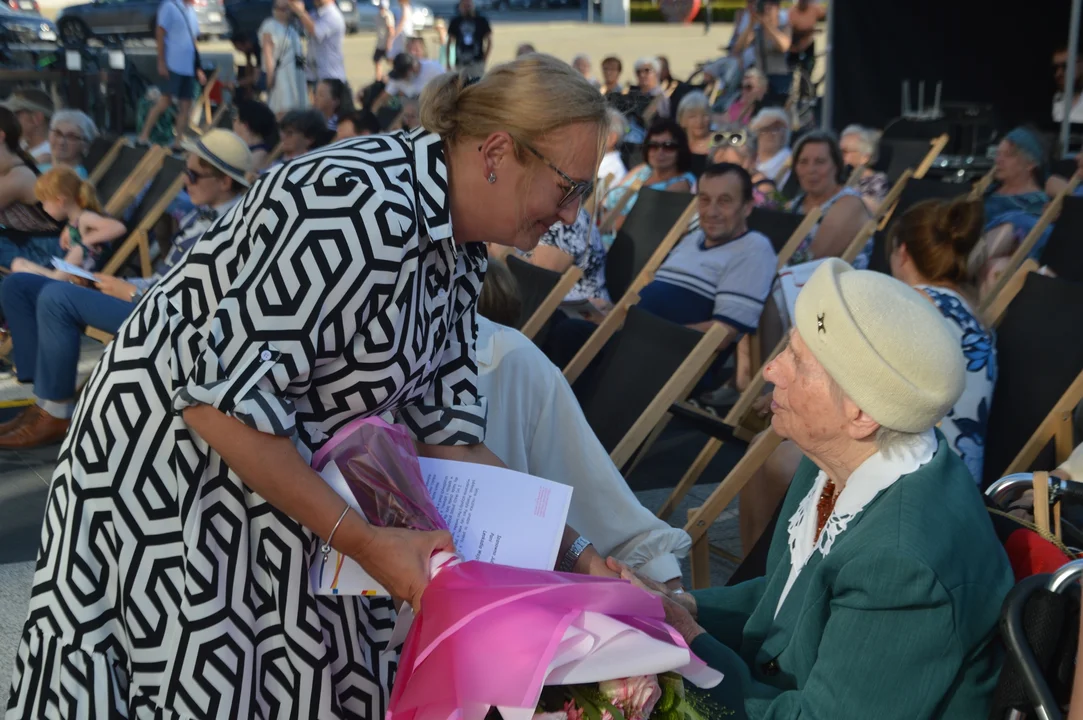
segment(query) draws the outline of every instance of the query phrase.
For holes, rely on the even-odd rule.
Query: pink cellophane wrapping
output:
[[[447,526],[432,501],[423,480],[413,441],[403,427],[389,425],[378,418],[359,418],[340,429],[313,457],[312,466],[319,473],[328,462],[334,462],[345,479],[369,523],[382,527],[397,527],[418,530],[446,530]]]
[[[626,665],[615,675],[607,675],[605,667],[617,659],[637,658],[647,665],[658,662],[652,647],[668,649],[669,666],[653,668],[652,672],[675,670],[702,687],[714,686],[723,678],[689,651],[681,636],[665,623],[661,600],[621,580],[507,567],[473,561],[444,564],[422,596],[422,610],[412,625],[401,654],[386,720],[482,720],[491,706],[513,709],[522,708],[529,718],[544,684],[564,684],[570,669],[561,667],[561,658],[577,658],[571,666],[577,679],[614,679],[625,676]],[[591,653],[597,650],[601,666],[590,667]]]

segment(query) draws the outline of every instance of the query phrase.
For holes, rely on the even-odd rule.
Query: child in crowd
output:
[[[60,236],[61,247],[67,251],[64,261],[72,265],[91,271],[96,270],[105,245],[125,235],[127,230],[122,222],[104,215],[92,184],[80,178],[72,168],[61,166],[47,171],[38,178],[35,185],[35,195],[48,215],[58,221],[66,224]],[[12,272],[28,272],[46,276],[59,280],[73,280],[72,276],[57,269],[44,267],[19,257],[12,264]]]

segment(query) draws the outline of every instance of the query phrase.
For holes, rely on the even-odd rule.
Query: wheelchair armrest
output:
[[[1003,641],[1009,653],[1015,660],[1026,695],[1041,720],[1062,720],[1062,713],[1045,678],[1042,670],[1026,636],[1023,619],[1025,607],[1035,592],[1046,589],[1049,579],[1048,575],[1040,574],[1023,579],[1012,588],[1005,599],[1001,614],[1000,625]]]

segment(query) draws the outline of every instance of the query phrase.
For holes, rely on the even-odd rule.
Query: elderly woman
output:
[[[1018,127],[1009,132],[997,147],[994,172],[994,182],[985,197],[986,222],[990,225],[1002,221],[1005,216],[1019,213],[1036,217],[1040,216],[1050,197],[1041,189],[1044,182],[1042,175],[1045,154],[1040,140],[1032,131],[1024,127]]]
[[[637,59],[634,67],[638,91],[643,95],[654,97],[653,108],[653,113],[649,113],[652,117],[663,118],[670,118],[670,103],[662,82],[662,64],[657,56]]]
[[[679,102],[676,115],[676,121],[685,132],[688,138],[689,148],[693,158],[693,166],[698,168],[697,176],[706,164],[707,156],[710,147],[711,135],[710,110],[707,96],[703,92],[693,91],[686,94]]]
[[[756,136],[745,130],[737,128],[721,129],[712,135],[710,155],[710,163],[721,163],[726,162],[739,165],[749,172],[753,183],[754,206],[772,208],[778,206],[780,197],[775,183],[756,168],[757,144]]]
[[[606,112],[608,122],[605,149],[598,171],[598,178],[600,184],[608,178],[610,184],[620,183],[628,172],[621,156],[620,148],[626,134],[627,126],[627,120],[621,112],[610,105]]]
[[[791,257],[789,264],[793,265],[827,257],[838,257],[843,253],[870,216],[857,190],[845,186],[844,167],[840,147],[832,134],[815,130],[802,137],[794,150],[793,163],[802,192],[790,203],[791,210],[805,215],[817,207],[822,215]],[[867,268],[873,245],[871,237],[854,262],[855,268]]]
[[[871,213],[875,213],[884,199],[888,191],[888,179],[886,173],[874,170],[873,166],[877,159],[879,139],[879,132],[859,125],[850,125],[843,130],[839,140],[844,165],[860,173],[857,188],[864,203]]]
[[[742,79],[740,95],[735,98],[726,109],[724,115],[728,123],[747,126],[752,118],[760,111],[764,97],[768,88],[767,79],[763,72],[756,68],[746,70]]]
[[[433,81],[424,94],[422,127],[414,133],[344,141],[264,175],[142,299],[106,351],[83,392],[53,478],[34,594],[7,718],[39,718],[60,701],[66,716],[105,718],[150,715],[181,717],[256,716],[269,707],[328,717],[384,718],[395,658],[384,651],[395,616],[393,599],[314,595],[308,571],[315,552],[324,543],[353,558],[394,597],[416,603],[427,584],[430,554],[451,545],[451,535],[371,526],[308,466],[312,455],[350,420],[392,412],[414,435],[421,455],[500,464],[484,445],[486,402],[477,390],[476,303],[485,269],[484,241],[531,249],[554,221],[572,222],[593,184],[605,107],[603,97],[564,62],[541,54],[492,68],[477,84],[453,73]],[[558,555],[560,569],[598,570],[606,564],[581,537],[569,532]]]
[[[790,118],[786,111],[780,108],[765,108],[757,113],[749,125],[749,129],[756,134],[758,143],[757,162],[757,169],[770,179],[774,180],[780,188],[784,185],[789,175],[791,162],[790,135]]]
[[[691,155],[684,130],[674,122],[666,119],[657,119],[648,130],[643,145],[643,154],[646,162],[628,173],[622,182],[611,189],[602,201],[602,214],[601,231],[606,247],[612,244],[625,219],[637,200],[639,189],[644,188],[673,192],[695,192],[696,179],[691,173]]]
[[[572,67],[582,75],[592,86],[600,88],[600,83],[593,75],[592,63],[588,54],[581,53],[574,56],[571,62]]]
[[[44,172],[54,165],[64,165],[74,168],[81,178],[86,179],[89,173],[83,164],[91,143],[98,137],[98,131],[94,122],[87,114],[78,110],[64,109],[56,112],[51,119],[49,138],[51,150],[51,164],[41,164],[38,169]]]
[[[995,635],[1002,602],[1014,578],[970,473],[935,426],[964,390],[964,365],[958,346],[934,305],[911,288],[883,274],[855,270],[835,259],[817,269],[797,299],[795,328],[787,348],[765,367],[765,376],[775,384],[772,427],[781,437],[791,439],[805,455],[792,481],[770,549],[766,576],[733,586],[673,595],[660,588],[668,619],[700,658],[725,674],[722,683],[711,692],[715,701],[750,719],[811,717],[853,720],[868,718],[986,718],[1001,661]]]

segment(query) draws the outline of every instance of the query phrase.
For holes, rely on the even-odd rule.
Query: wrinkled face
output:
[[[58,122],[54,128],[50,130],[49,137],[54,163],[75,167],[82,164],[86,150],[86,141],[80,129],[72,123]]]
[[[659,86],[660,80],[652,65],[647,64],[638,66],[636,69],[637,82],[642,92],[648,93],[654,90]]]
[[[327,117],[333,116],[337,110],[337,105],[329,87],[324,81],[317,84],[314,94],[314,103],[316,108]]]
[[[837,184],[838,169],[833,161],[827,144],[822,142],[809,142],[803,148],[801,154],[794,167],[801,187],[805,192],[815,195],[823,195],[835,188]]]
[[[844,164],[851,167],[855,168],[867,165],[870,159],[870,155],[862,148],[863,144],[860,137],[854,133],[851,133],[843,136],[840,140],[840,147],[842,154]]]
[[[683,122],[685,130],[690,136],[701,138],[707,135],[710,131],[710,114],[705,110],[690,110],[685,113],[683,117]]]
[[[609,62],[602,65],[602,71],[605,82],[608,85],[614,85],[619,82],[620,70],[620,66],[614,62]]]
[[[814,453],[842,437],[846,437],[848,422],[845,412],[845,401],[840,399],[832,389],[833,383],[826,371],[806,345],[798,331],[792,329],[786,348],[764,367],[764,378],[775,386],[771,403],[772,427],[782,438],[791,440],[804,451]]]
[[[337,126],[334,141],[337,141],[357,136],[357,133],[352,120],[344,119],[345,120],[340,120]]]
[[[697,207],[701,228],[709,241],[718,242],[732,240],[744,232],[747,219],[753,208],[753,203],[744,200],[741,182],[735,172],[729,172],[719,176],[701,178],[698,186],[697,199]]]
[[[667,171],[676,169],[678,160],[679,143],[668,131],[650,137],[646,144],[646,161],[651,168],[657,171]]]
[[[547,230],[559,221],[569,226],[575,221],[582,202],[581,196],[562,204],[570,186],[564,175],[576,182],[592,182],[597,173],[600,128],[594,123],[578,123],[556,130],[532,145],[545,160],[524,149],[518,159],[512,151],[504,152],[498,168],[492,170],[497,180],[484,186],[487,194],[483,201],[485,207],[491,209],[489,223],[493,234],[490,241],[525,251],[532,250]]]
[[[767,156],[772,156],[778,153],[782,149],[785,139],[785,126],[779,122],[772,122],[756,131],[758,144],[761,152]]]
[[[1023,152],[1011,141],[1004,139],[999,143],[995,159],[995,169],[994,176],[997,181],[1004,182],[1019,182],[1032,175],[1036,166],[1029,156]]]

